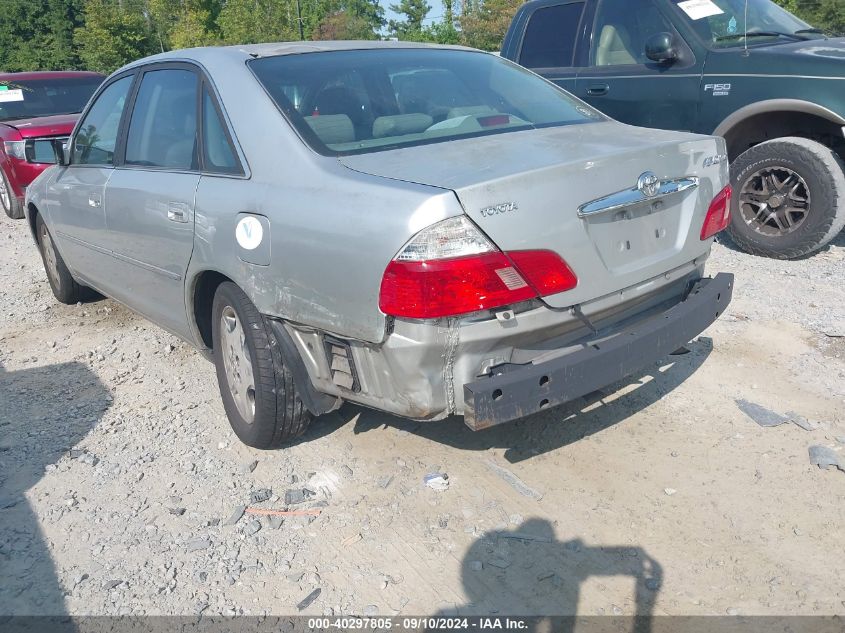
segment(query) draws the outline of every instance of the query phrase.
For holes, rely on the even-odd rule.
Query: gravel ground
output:
[[[845,554],[841,545],[845,512],[845,472],[810,465],[808,447],[827,446],[845,459],[845,235],[817,256],[797,262],[777,262],[745,255],[716,244],[709,269],[737,274],[736,296],[728,312],[681,356],[675,356],[621,386],[517,423],[474,434],[457,419],[423,425],[350,405],[316,422],[302,442],[284,450],[262,453],[239,444],[225,420],[212,365],[183,343],[110,300],[65,307],[54,302],[24,223],[1,219],[0,237],[0,614],[292,614],[381,614],[764,614],[832,614],[845,612]],[[738,398],[805,421],[764,428],[737,409]],[[239,517],[240,508],[284,509],[286,490],[314,492],[292,508],[315,513],[276,520],[252,513]],[[439,491],[423,486],[429,472],[449,473],[449,489]],[[250,495],[268,488],[270,499],[250,503]]]

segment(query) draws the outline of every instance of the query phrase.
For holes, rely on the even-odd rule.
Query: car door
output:
[[[184,294],[184,279],[193,248],[195,194],[200,177],[198,143],[199,91],[200,80],[197,70],[187,64],[150,65],[141,75],[126,128],[125,149],[106,188],[106,222],[109,239],[115,260],[110,270],[103,273],[107,277],[108,293],[177,335],[190,337]]]
[[[552,2],[540,4],[529,15],[525,16],[523,25],[516,25],[523,32],[518,46],[519,51],[515,58],[518,63],[540,74],[570,92],[574,92],[576,85],[578,57],[578,41],[583,39],[586,22],[584,18],[586,4],[585,0],[571,0],[567,2]]]
[[[587,66],[578,75],[576,94],[603,112],[622,122],[640,126],[676,130],[695,130],[699,113],[699,89],[703,60],[699,60],[674,27],[668,16],[664,14],[659,0],[598,0],[590,33],[590,46]],[[672,62],[657,63],[646,57],[646,44],[650,38],[664,32],[671,36],[676,59]]]
[[[101,88],[79,124],[71,141],[69,166],[57,168],[58,173],[49,186],[47,215],[59,249],[68,266],[80,280],[100,289],[99,273],[110,266],[110,250],[106,228],[104,197],[105,186],[114,171],[114,158],[124,117],[125,106],[136,75],[127,74],[116,78]]]

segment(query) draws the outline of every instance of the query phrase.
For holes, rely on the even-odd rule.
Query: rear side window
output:
[[[197,169],[197,101],[198,79],[196,74],[188,70],[178,69],[165,69],[145,72],[136,100],[130,122],[126,151],[126,164],[184,171]]]
[[[123,110],[134,76],[130,75],[122,78],[109,85],[96,99],[80,125],[74,140],[72,159],[72,164],[95,165],[112,165]]]
[[[581,19],[585,6],[583,2],[566,4],[538,9],[530,17],[523,41],[519,63],[528,68],[572,67],[576,42]]]
[[[204,170],[211,173],[232,174],[238,174],[242,173],[236,154],[230,142],[223,122],[208,91],[203,89],[203,138]]]

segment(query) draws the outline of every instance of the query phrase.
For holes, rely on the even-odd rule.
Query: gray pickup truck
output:
[[[778,258],[800,257],[819,250],[845,227],[845,78],[845,39],[830,38],[768,0],[531,0],[517,11],[502,46],[502,55],[534,70],[617,120],[634,125],[719,135],[726,139],[734,192],[730,233],[736,243],[750,253]]]
[[[632,127],[615,122],[516,64],[479,51],[398,43],[322,42],[176,51],[135,62],[106,80],[80,119],[65,154],[27,189],[26,212],[56,298],[75,303],[86,285],[117,300],[190,342],[214,359],[225,410],[236,434],[247,444],[267,449],[301,435],[313,417],[351,401],[411,418],[433,420],[459,413],[473,430],[507,422],[578,397],[646,368],[698,335],[724,311],[732,296],[732,275],[704,276],[713,236],[728,223],[730,191],[723,139]]]

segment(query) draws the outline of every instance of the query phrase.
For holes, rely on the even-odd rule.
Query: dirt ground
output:
[[[729,311],[683,354],[603,393],[507,426],[473,434],[457,417],[441,423],[416,423],[350,405],[315,422],[304,440],[285,450],[262,453],[239,444],[225,419],[212,366],[188,346],[110,300],[65,307],[54,301],[25,223],[1,219],[0,237],[0,614],[291,614],[317,588],[320,592],[304,614],[828,614],[845,613],[845,472],[810,465],[808,446],[825,445],[845,457],[845,235],[815,257],[791,263],[759,259],[716,244],[708,270],[736,273],[736,291]],[[255,490],[270,489],[273,497],[253,507],[283,509],[285,491],[306,487],[316,494],[296,509],[319,509],[319,516],[286,517],[281,526],[255,514],[227,523]],[[791,423],[764,429],[737,408],[736,398],[808,420],[812,431]],[[447,472],[450,484],[444,492],[424,487],[423,477],[430,472]]]

